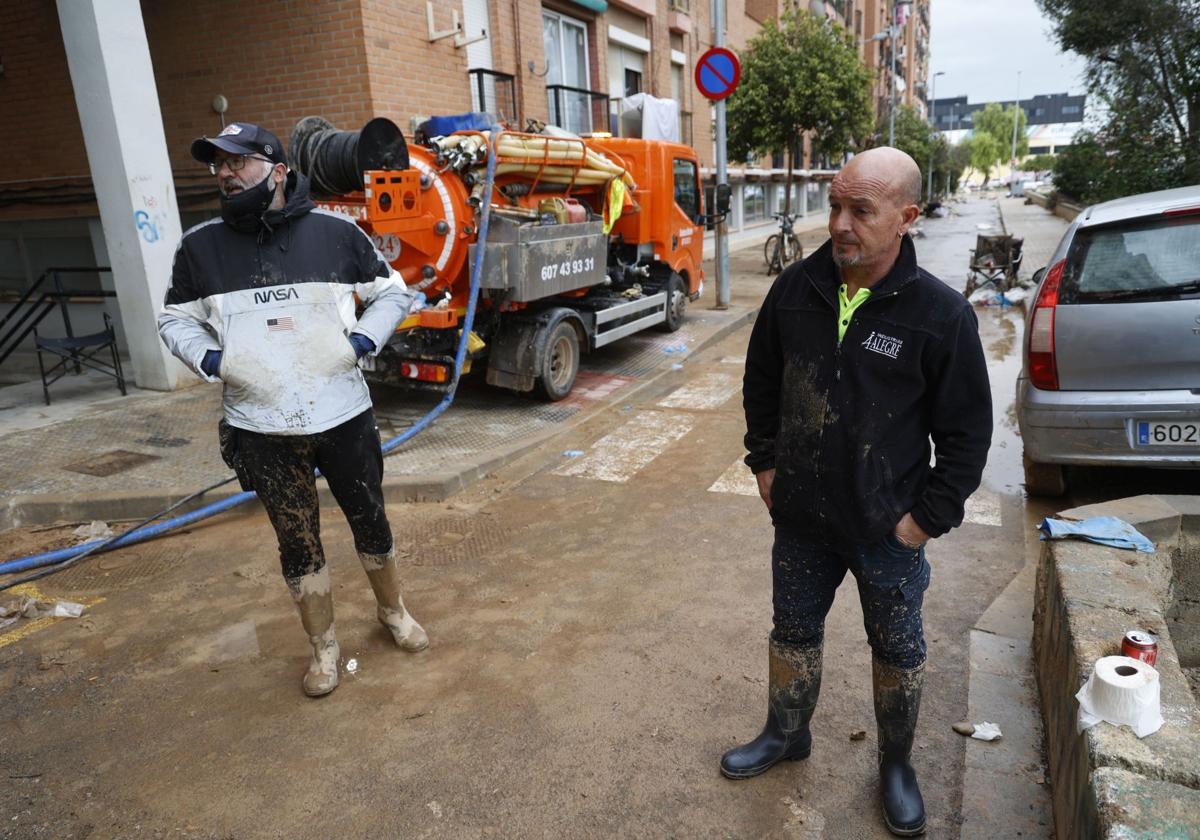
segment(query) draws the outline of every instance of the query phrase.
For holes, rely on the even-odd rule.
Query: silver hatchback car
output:
[[[1143,194],[1095,205],[1084,210],[1067,230],[1049,265],[1034,276],[1038,283],[1027,317],[1023,365],[1017,386],[1017,417],[1023,440],[1026,490],[1033,495],[1059,495],[1065,492],[1065,465],[1114,465],[1200,469],[1200,186]]]

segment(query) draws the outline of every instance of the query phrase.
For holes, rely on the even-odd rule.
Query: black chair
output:
[[[127,395],[125,380],[117,350],[115,333],[108,313],[103,313],[105,329],[100,332],[84,336],[57,338],[40,337],[34,329],[34,336],[46,405],[50,405],[49,386],[67,374],[72,366],[77,373],[81,372],[81,365],[115,378],[122,395]],[[43,351],[57,357],[59,361],[47,370],[43,361]],[[111,353],[111,363],[96,357],[106,349]]]

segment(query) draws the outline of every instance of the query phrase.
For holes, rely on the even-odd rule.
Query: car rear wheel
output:
[[[1065,469],[1062,465],[1039,463],[1032,460],[1026,453],[1023,460],[1026,493],[1031,496],[1057,497],[1063,495],[1066,491]]]

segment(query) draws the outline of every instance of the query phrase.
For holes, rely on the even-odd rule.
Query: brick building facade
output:
[[[527,118],[563,122],[572,130],[621,130],[616,118],[621,97],[640,91],[679,101],[681,139],[695,146],[705,167],[713,166],[712,108],[693,88],[694,60],[713,43],[710,0],[460,0],[454,3],[397,0],[262,0],[251,8],[231,0],[142,0],[141,7],[183,225],[212,213],[214,193],[210,175],[187,155],[194,137],[218,132],[224,119],[261,122],[286,141],[296,120],[315,113],[343,128],[358,128],[374,115],[392,118],[409,136],[417,123],[426,116],[486,109],[520,127]],[[55,0],[2,0],[4,26],[0,30],[0,149],[0,292],[24,288],[49,263],[99,264],[103,250],[89,168]],[[856,32],[865,61],[875,67],[886,58],[873,36],[885,27],[892,0],[810,2],[811,11],[833,17]],[[727,0],[727,44],[736,50],[744,46],[765,22],[793,0]],[[926,71],[917,62],[920,44],[927,43],[929,0],[917,0],[903,43],[910,81]],[[886,103],[886,81],[877,82],[877,101]],[[213,109],[217,96],[228,102],[223,116]],[[924,83],[905,85],[904,102]],[[764,199],[763,213],[777,205]]]

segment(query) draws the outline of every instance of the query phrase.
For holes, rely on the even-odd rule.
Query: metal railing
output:
[[[551,122],[560,128],[577,133],[595,131],[597,125],[605,129],[610,109],[610,98],[608,94],[564,85],[555,84],[546,86],[550,107]]]
[[[11,326],[0,337],[0,366],[12,354],[43,320],[57,307],[60,311],[67,337],[75,338],[67,305],[71,297],[116,297],[116,292],[104,290],[72,290],[63,288],[61,274],[82,274],[111,273],[110,267],[61,267],[47,269],[0,320],[0,331],[11,321]],[[42,292],[35,301],[34,297],[47,279],[51,279],[53,288]],[[75,371],[80,372],[77,363]]]
[[[483,68],[476,68],[467,71],[470,82],[473,110],[490,114],[496,121],[513,123],[518,121],[515,80],[514,75]]]

